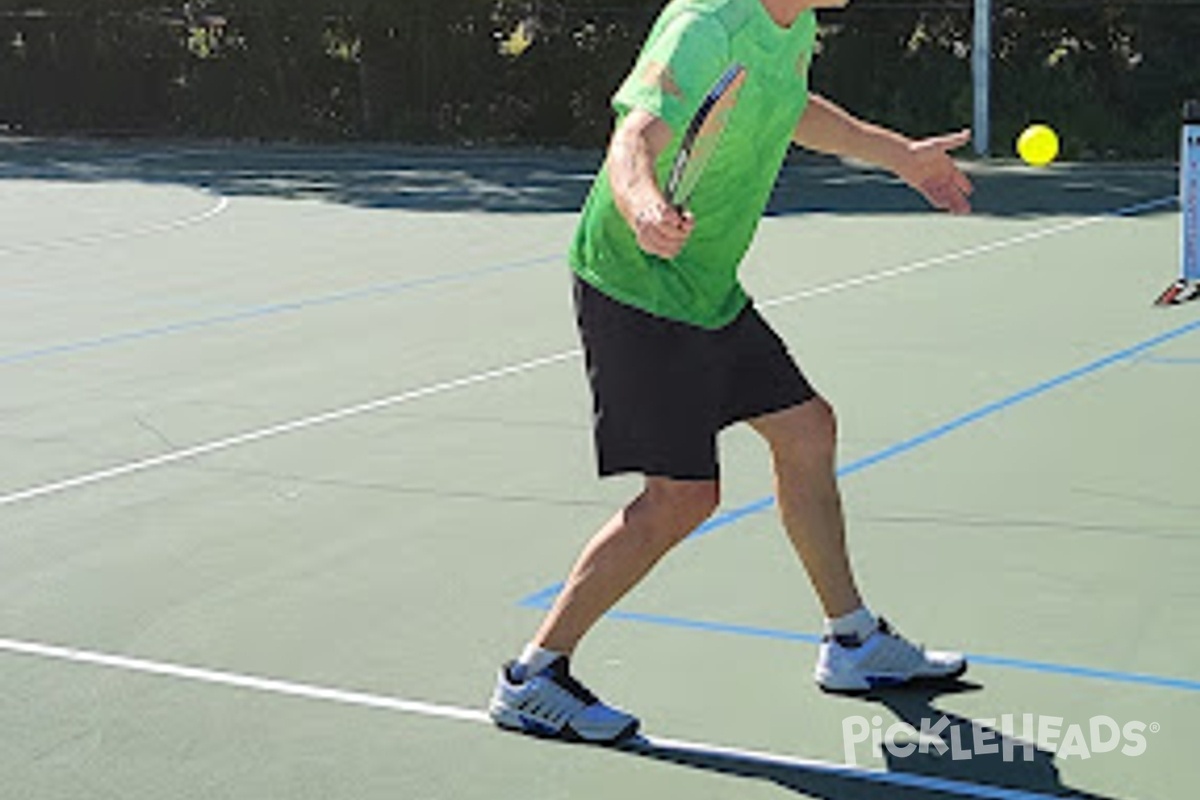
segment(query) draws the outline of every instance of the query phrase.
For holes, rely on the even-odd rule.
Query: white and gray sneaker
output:
[[[863,693],[879,688],[900,686],[917,682],[955,679],[965,673],[968,666],[964,656],[958,653],[929,651],[911,643],[890,629],[886,621],[880,618],[877,629],[864,639],[853,636],[825,636],[821,644],[814,677],[822,690],[837,693]]]
[[[509,662],[501,668],[488,710],[491,720],[500,727],[544,738],[599,744],[612,744],[633,736],[638,730],[639,720],[630,714],[604,704],[590,691],[570,675],[568,658],[560,657],[536,674],[523,676],[521,667],[515,662]]]

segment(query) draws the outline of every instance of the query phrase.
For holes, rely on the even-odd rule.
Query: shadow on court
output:
[[[0,179],[127,181],[193,186],[226,195],[316,199],[359,207],[441,212],[574,213],[581,208],[603,155],[578,151],[439,149],[378,145],[346,146],[138,141],[0,139]],[[1044,170],[977,164],[969,168],[976,186],[975,213],[1006,217],[1101,214],[1174,195],[1178,189],[1174,165],[1060,165]],[[768,214],[776,216],[815,213],[915,214],[929,212],[921,197],[884,173],[845,166],[832,159],[797,154],[781,174]],[[1159,205],[1147,211],[1174,211],[1173,205]]]
[[[699,745],[639,739],[623,747],[622,752],[683,767],[770,782],[806,796],[836,800],[931,800],[955,796],[1004,797],[994,791],[997,787],[1022,793],[1093,800],[1119,800],[1113,796],[1092,794],[1063,786],[1053,754],[1004,736],[1000,731],[980,726],[980,730],[994,734],[987,742],[997,748],[996,753],[954,760],[952,749],[940,754],[937,747],[919,748],[908,757],[898,757],[885,749],[889,779],[861,771],[857,777],[832,773],[821,765],[807,766],[798,760],[709,748]],[[938,731],[948,746],[952,729],[957,728],[964,750],[971,745],[975,721],[937,709],[935,702],[939,695],[979,690],[979,685],[960,681],[950,686],[881,693],[867,699],[883,705],[919,732],[923,720],[936,727],[944,716],[949,723]],[[954,786],[937,786],[941,781],[972,785],[956,791]],[[859,708],[854,715],[871,716],[870,711]],[[859,754],[866,754],[869,743],[859,745]]]

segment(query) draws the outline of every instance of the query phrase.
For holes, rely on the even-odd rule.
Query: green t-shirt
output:
[[[808,68],[816,33],[815,13],[806,10],[788,29],[779,27],[758,0],[672,0],[657,20],[635,66],[612,99],[619,121],[633,108],[647,110],[667,123],[675,135],[656,163],[660,187],[664,184],[688,123],[710,89],[731,64],[741,64],[748,74],[719,143],[688,204],[697,225],[680,255],[669,261],[643,252],[615,204],[607,167],[601,170],[586,203],[571,249],[570,264],[582,279],[613,298],[656,315],[715,330],[733,320],[748,301],[736,274],[761,218],[808,97]]]

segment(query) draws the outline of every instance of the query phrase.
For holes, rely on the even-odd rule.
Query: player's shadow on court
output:
[[[846,770],[819,763],[805,764],[803,759],[723,749],[694,744],[636,739],[621,748],[626,752],[675,765],[751,779],[764,780],[806,796],[834,800],[931,800],[953,796],[984,796],[968,790],[1003,788],[1019,792],[1093,800],[1119,800],[1115,796],[1097,795],[1063,785],[1053,754],[979,725],[974,721],[936,708],[937,696],[981,689],[977,684],[960,681],[944,686],[882,692],[864,699],[869,703],[877,703],[919,732],[925,719],[927,727],[940,726],[943,716],[948,722],[937,730],[947,749],[943,752],[935,745],[917,746],[913,753],[900,758],[884,748],[887,765],[886,776],[875,770]],[[996,749],[995,753],[962,757],[977,735],[975,729],[992,734],[983,738]],[[846,715],[870,719],[882,714],[861,701],[846,705]],[[857,745],[858,760],[863,761],[870,757],[870,741]],[[954,728],[962,745],[955,760],[951,738]]]

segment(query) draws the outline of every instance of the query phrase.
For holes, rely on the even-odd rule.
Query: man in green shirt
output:
[[[816,34],[815,8],[845,5],[846,0],[671,0],[657,21],[634,68],[613,99],[618,118],[605,164],[588,198],[571,250],[577,314],[595,406],[595,440],[600,475],[634,472],[644,476],[643,491],[605,525],[584,548],[548,615],[519,658],[502,667],[488,710],[500,727],[558,738],[610,744],[636,733],[637,717],[602,703],[570,674],[568,659],[585,633],[672,548],[715,511],[719,502],[718,431],[731,424],[746,421],[771,448],[781,520],[825,611],[825,636],[817,661],[815,681],[828,692],[863,692],[877,686],[962,675],[967,662],[957,653],[926,652],[899,636],[865,606],[850,567],[835,471],[836,425],[832,408],[810,385],[782,343],[754,308],[736,277],[790,144],[864,161],[890,170],[941,210],[968,213],[971,184],[946,153],[967,143],[969,131],[917,141],[858,119],[808,89],[808,70]],[[709,89],[732,63],[747,73],[719,144],[684,210],[674,207],[662,188],[685,130]]]

